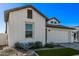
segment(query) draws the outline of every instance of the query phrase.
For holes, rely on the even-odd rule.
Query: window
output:
[[[53,21],[50,22],[53,24]]]
[[[25,37],[28,38],[32,38],[32,26],[33,28],[32,24],[26,24],[25,27]]]
[[[27,10],[27,18],[33,19],[32,18],[32,10]]]
[[[56,24],[56,22],[53,23]]]

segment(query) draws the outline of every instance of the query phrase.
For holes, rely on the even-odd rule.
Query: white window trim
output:
[[[35,33],[34,29],[35,27],[33,22],[28,22],[30,23],[25,22],[25,24],[32,24],[32,37],[24,37],[27,39],[33,39],[35,37]],[[26,32],[26,29],[25,30]]]

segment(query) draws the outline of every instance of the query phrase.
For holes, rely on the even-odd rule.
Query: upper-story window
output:
[[[32,18],[32,10],[29,10],[28,8],[27,13],[27,18],[33,19]]]
[[[51,21],[51,24],[57,24],[57,22],[53,21]]]
[[[50,22],[53,24],[53,21]]]
[[[57,24],[57,22],[54,22],[54,24]]]

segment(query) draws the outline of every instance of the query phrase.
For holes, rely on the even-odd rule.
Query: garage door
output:
[[[68,31],[56,30],[50,30],[52,31],[47,31],[47,42],[60,43],[65,43],[69,42],[69,41],[68,37],[69,39],[68,35]]]

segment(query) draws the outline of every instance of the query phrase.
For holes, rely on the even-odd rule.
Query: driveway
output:
[[[79,43],[63,43],[59,45],[62,45],[60,46],[71,48],[78,50],[79,50]]]

